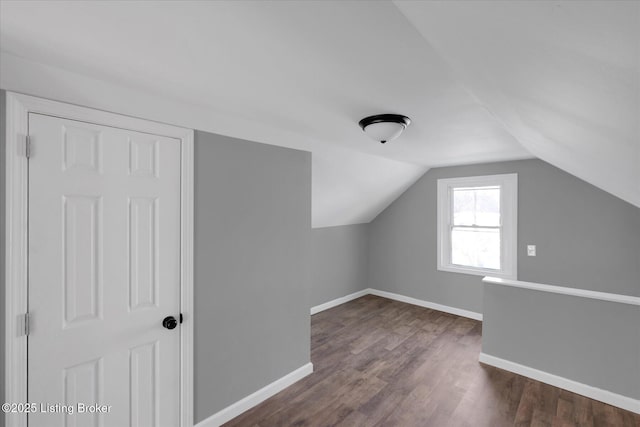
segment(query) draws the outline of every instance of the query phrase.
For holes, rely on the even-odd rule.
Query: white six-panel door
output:
[[[66,405],[75,409],[73,414],[38,411],[28,416],[29,427],[88,426],[180,426],[180,325],[172,330],[163,327],[162,322],[167,315],[180,319],[180,141],[176,139],[31,113],[28,122],[32,153],[29,160],[28,301],[30,317],[30,333],[28,339],[28,401]],[[110,406],[107,413],[77,413],[78,404]]]

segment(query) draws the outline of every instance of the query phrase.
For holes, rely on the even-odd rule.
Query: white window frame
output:
[[[502,174],[498,175],[492,175],[438,179],[437,184],[437,269],[443,271],[485,276],[490,276],[517,280],[517,191],[518,185],[517,174]],[[486,186],[500,186],[501,250],[501,270],[456,265],[451,262],[451,225],[453,203],[452,194],[454,188],[465,187],[483,187]]]

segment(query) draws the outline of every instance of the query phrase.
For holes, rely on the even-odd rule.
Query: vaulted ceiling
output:
[[[313,151],[313,225],[317,227],[370,221],[430,167],[538,157],[640,207],[640,3],[607,1],[497,2],[338,1],[174,2],[5,2],[0,2],[0,87],[251,140]],[[363,116],[386,112],[408,115],[414,122],[400,138],[384,145],[369,140],[356,125]]]

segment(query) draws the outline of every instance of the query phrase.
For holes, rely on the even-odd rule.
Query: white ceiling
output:
[[[0,2],[0,87],[266,143],[313,151],[313,226],[318,227],[370,221],[430,167],[525,158],[535,155],[640,206],[639,52],[640,24],[638,3],[518,2],[385,2],[379,1],[221,2]],[[384,145],[369,140],[356,125],[360,118],[375,113],[407,114],[414,122],[400,138]]]
[[[640,207],[640,2],[636,1],[456,2],[427,2],[395,1],[396,5],[453,69],[460,81],[530,153]]]

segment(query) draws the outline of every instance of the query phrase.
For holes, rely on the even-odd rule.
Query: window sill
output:
[[[436,270],[447,272],[472,275],[496,277],[500,278],[513,280],[517,280],[517,274],[511,274],[504,272],[500,272],[495,270],[487,269],[478,269],[470,268],[459,266],[452,266],[438,265]]]

